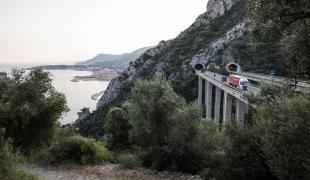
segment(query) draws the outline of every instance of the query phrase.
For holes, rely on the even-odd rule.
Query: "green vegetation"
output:
[[[193,25],[182,33],[177,37],[169,42],[170,45],[160,53],[153,57],[146,54],[144,54],[129,66],[136,69],[139,73],[137,76],[144,79],[149,79],[153,78],[158,70],[158,65],[163,65],[163,68],[159,70],[168,78],[176,94],[184,98],[187,102],[191,102],[197,98],[197,82],[195,73],[190,64],[191,61],[195,55],[201,53],[210,46],[210,43],[223,37],[230,30],[239,23],[248,17],[248,4],[249,0],[239,0],[234,6],[223,15],[213,19],[208,19],[208,24]],[[224,57],[225,53],[231,54],[233,58],[236,62],[241,64],[243,70],[246,71],[269,74],[272,69],[276,70],[278,75],[286,75],[285,64],[282,63],[279,42],[281,36],[276,33],[265,37],[254,44],[249,33],[239,39],[233,41],[227,45],[213,57],[210,57],[210,61],[214,61],[216,66],[220,67],[219,73],[225,74],[223,70],[227,62]],[[118,79],[123,85],[117,98],[106,106],[101,108],[96,111],[86,120],[79,124],[79,132],[85,136],[95,137],[99,139],[106,134],[106,129],[103,128],[107,119],[106,116],[111,108],[115,107],[121,107],[133,87],[133,83],[127,81],[130,75],[124,72]],[[207,13],[200,15],[200,18],[207,19]]]
[[[264,0],[251,0],[251,10],[250,12],[251,16],[254,20],[255,25],[254,29],[252,33],[257,41],[264,37],[270,35],[270,32],[274,33],[275,32],[279,34],[281,38],[280,45],[281,52],[282,58],[282,63],[284,64],[288,74],[292,77],[297,78],[310,78],[310,64],[309,60],[310,56],[310,42],[309,44],[310,36],[310,4],[308,0],[290,1]]]
[[[129,131],[130,145],[127,149],[134,145],[140,147],[138,153],[142,164],[148,167],[160,170],[170,170],[186,172],[197,172],[206,166],[213,167],[218,163],[215,157],[221,158],[223,154],[225,145],[225,139],[217,130],[216,126],[200,118],[201,112],[200,108],[193,104],[186,104],[185,100],[177,95],[173,90],[169,82],[166,81],[164,75],[158,74],[152,80],[138,80],[135,84],[127,100],[122,106],[122,108],[113,108],[109,113],[109,122],[114,120],[113,117],[117,121],[121,119],[124,122],[129,121],[130,125],[123,129],[122,132]],[[136,164],[135,156],[126,154],[121,156],[121,163],[131,167],[131,164]],[[109,143],[114,138],[110,136]],[[127,140],[123,135],[123,139]]]
[[[305,94],[303,95],[284,95],[276,96],[274,100],[266,103],[264,103],[257,108],[257,112],[254,117],[262,145],[262,150],[264,151],[266,162],[275,176],[281,179],[310,179],[310,157],[309,153],[310,145],[309,141],[310,139],[310,113],[309,109],[310,103],[310,94]]]
[[[22,152],[29,154],[34,150],[50,143],[58,120],[67,109],[66,102],[64,95],[56,91],[52,86],[48,73],[38,70],[32,71],[27,75],[22,71],[15,70],[11,79],[2,80],[2,85],[0,99],[0,128],[4,128],[5,132],[4,136],[7,138],[12,138],[14,147],[21,148]]]
[[[135,84],[129,96],[128,100],[124,106],[128,111],[128,115],[129,121],[132,127],[130,132],[132,140],[138,145],[146,149],[157,145],[161,146],[162,145],[167,144],[167,137],[172,128],[176,121],[173,119],[173,115],[177,110],[179,108],[185,104],[185,100],[176,95],[173,90],[169,83],[166,81],[164,76],[157,74],[153,80],[149,81],[142,80],[138,80]]]
[[[268,179],[276,179],[272,175],[269,168],[266,163],[266,159],[263,150],[262,150],[260,137],[257,135],[256,131],[253,126],[248,124],[244,127],[234,124],[230,124],[226,129],[224,133],[229,139],[230,143],[226,150],[225,161],[227,162],[223,168],[226,175],[229,179],[236,180],[244,180],[251,179],[255,180]]]
[[[118,161],[116,162],[121,164],[123,168],[129,169],[133,169],[140,166],[140,163],[138,158],[136,154],[128,153],[121,153],[121,154],[117,156],[116,160]]]
[[[188,68],[190,59],[202,49],[208,47],[209,43],[221,37],[247,15],[247,0],[241,0],[223,16],[211,20],[207,26],[192,27],[170,42],[171,46],[155,57],[143,56],[130,65],[141,69],[141,78],[131,84],[127,84],[121,90],[121,95],[107,107],[98,110],[88,120],[81,123],[78,130],[84,135],[96,137],[105,142],[101,142],[78,135],[71,129],[64,129],[57,127],[57,120],[67,109],[64,95],[54,90],[47,73],[36,70],[27,75],[20,71],[15,71],[12,78],[0,80],[0,129],[5,129],[0,136],[0,179],[36,179],[31,175],[26,174],[18,169],[18,164],[23,161],[22,155],[28,156],[38,151],[38,158],[53,163],[97,164],[107,161],[119,163],[125,168],[134,168],[144,166],[152,169],[184,172],[198,174],[204,179],[260,180],[305,180],[310,179],[310,131],[310,93],[296,93],[291,86],[263,85],[260,95],[247,97],[253,106],[244,126],[233,122],[220,130],[218,124],[201,118],[201,108],[190,102],[196,98],[197,91],[196,86],[197,81],[192,69]],[[266,73],[271,69],[275,69],[284,74],[288,73],[292,77],[309,78],[309,2],[304,0],[296,2],[281,1],[251,0],[254,5],[249,9],[254,19],[253,39],[248,35],[232,42],[219,52],[214,60],[220,67],[219,72],[223,72],[223,53],[229,50],[245,70]],[[155,73],[160,62],[167,63],[162,74]],[[142,68],[151,57],[151,66]],[[124,72],[120,79],[127,79],[129,75]],[[103,143],[115,152],[110,153]],[[270,21],[269,27],[265,25]],[[256,33],[264,35],[259,37]]]
[[[91,139],[85,138],[77,135],[74,130],[61,128],[59,126],[58,121],[62,114],[67,111],[66,101],[65,96],[54,89],[49,74],[40,70],[34,70],[27,74],[24,71],[14,70],[11,78],[0,79],[0,134],[0,179],[37,179],[32,175],[19,170],[19,164],[26,160],[45,163],[49,162],[58,163],[62,163],[66,162],[84,164],[94,164],[109,160],[110,156],[109,152],[103,144]]]
[[[109,112],[107,116],[107,120],[105,126],[106,131],[109,137],[109,143],[108,143],[111,148],[118,149],[122,149],[129,146],[129,131],[130,125],[123,109],[121,108],[112,108]]]
[[[10,140],[6,140],[3,136],[3,131],[1,131],[0,134],[0,179],[18,180],[22,179],[27,180],[36,180],[37,178],[33,175],[25,172],[19,169],[19,163],[24,159],[21,153],[17,151],[14,151],[12,144]]]
[[[128,134],[129,146],[123,146],[123,151],[132,151],[132,147],[139,147],[135,153],[121,153],[115,160],[127,168],[136,167],[141,162],[143,166],[159,170],[180,171],[190,173],[198,173],[205,179],[213,178],[222,179],[239,179],[243,180],[250,179],[309,179],[309,166],[310,159],[308,155],[309,143],[309,112],[310,94],[296,94],[288,88],[268,85],[264,85],[261,95],[248,98],[257,107],[253,111],[252,116],[248,117],[247,124],[243,127],[233,123],[227,126],[224,131],[219,131],[218,125],[201,118],[201,109],[194,104],[189,104],[175,93],[170,85],[162,74],[156,74],[155,78],[148,80],[137,80],[125,103],[119,108],[113,108],[109,114],[109,121],[118,120],[129,122],[130,126],[123,128],[122,139],[128,140],[123,135]],[[113,138],[108,136],[108,141]]]
[[[103,144],[92,139],[85,138],[80,136],[71,136],[73,137],[66,138],[51,148],[50,152],[49,152],[52,157],[51,162],[56,164],[61,163],[76,163],[84,165],[87,164],[95,164],[102,163],[110,159],[110,155],[108,151]]]

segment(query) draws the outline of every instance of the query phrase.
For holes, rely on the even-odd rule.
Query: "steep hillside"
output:
[[[124,69],[127,68],[130,62],[133,61],[143,54],[144,52],[153,47],[144,47],[130,53],[126,53],[118,55],[106,54],[99,54],[93,58],[83,62],[77,64],[79,64],[79,65],[98,66],[109,67],[113,66],[120,69]]]
[[[101,137],[105,133],[102,129],[105,115],[109,108],[123,102],[127,94],[130,90],[134,81],[139,78],[151,78],[156,72],[160,72],[164,73],[171,83],[175,91],[189,101],[197,99],[197,80],[194,73],[193,65],[197,63],[205,64],[205,66],[212,65],[216,66],[219,70],[224,67],[227,62],[239,62],[245,71],[267,72],[271,69],[276,68],[278,58],[277,53],[277,46],[273,44],[260,43],[260,46],[254,46],[250,43],[248,35],[251,28],[251,22],[247,17],[247,0],[209,0],[207,7],[207,11],[198,17],[194,23],[186,30],[173,40],[166,41],[162,41],[155,47],[148,50],[143,54],[134,62],[117,78],[111,81],[107,89],[102,97],[98,102],[96,111],[86,120],[79,124],[81,134]],[[261,68],[257,68],[257,65],[261,65],[264,64]]]

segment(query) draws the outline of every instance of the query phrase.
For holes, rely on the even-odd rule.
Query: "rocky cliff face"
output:
[[[136,63],[140,63],[142,65],[138,67],[135,67],[137,66],[131,64],[127,69],[127,70],[123,71],[120,77],[113,79],[109,84],[104,94],[100,99],[97,104],[97,109],[99,109],[108,105],[120,95],[122,89],[129,87],[133,82],[135,80],[140,77],[142,72],[146,69],[148,69],[151,65],[156,63],[152,61],[152,57],[154,57],[159,54],[170,46],[170,45],[169,41],[161,41],[157,46],[153,48],[148,50],[140,57],[136,60]],[[156,70],[161,72],[161,70],[160,66],[157,66]]]
[[[207,7],[207,16],[211,18],[215,18],[219,16],[222,16],[224,13],[232,8],[238,0],[209,0]]]
[[[230,43],[246,35],[251,26],[251,22],[245,18],[245,7],[248,0],[209,0],[207,7],[207,11],[198,17],[194,23],[186,30],[182,32],[179,36],[172,40],[166,41],[162,41],[155,47],[148,50],[143,54],[115,79],[111,81],[106,91],[97,104],[97,111],[92,114],[91,121],[85,122],[87,128],[80,126],[81,131],[87,135],[92,135],[96,133],[89,132],[89,128],[93,122],[103,122],[104,117],[109,108],[115,105],[120,105],[124,100],[127,94],[129,93],[134,81],[139,78],[151,78],[156,72],[160,72],[164,73],[172,85],[175,91],[189,101],[196,99],[197,83],[195,73],[192,66],[196,63],[208,64],[210,62],[215,62],[221,64],[225,61],[235,61],[232,51],[226,48]],[[95,115],[99,113],[101,115]]]
[[[207,47],[203,49],[192,58],[191,65],[193,66],[196,64],[202,64],[206,65],[210,62],[215,62],[218,52],[224,50],[222,57],[221,57],[224,63],[227,63],[235,61],[234,57],[230,51],[230,49],[226,49],[225,46],[227,46],[233,41],[240,38],[245,36],[251,29],[251,22],[249,19],[245,19],[239,23],[231,29],[222,37],[210,43]]]

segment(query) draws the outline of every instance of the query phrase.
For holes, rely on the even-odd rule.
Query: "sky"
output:
[[[189,27],[199,15],[206,11],[207,0],[0,0],[0,63],[56,63],[68,64],[89,59],[100,53],[118,54],[130,52],[136,49],[147,46],[156,45],[159,41],[171,39],[175,37],[182,31]]]

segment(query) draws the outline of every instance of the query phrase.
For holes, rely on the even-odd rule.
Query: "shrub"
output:
[[[172,128],[175,123],[171,116],[178,108],[185,104],[185,100],[177,95],[173,90],[170,84],[165,78],[162,74],[158,74],[151,80],[137,80],[131,92],[127,102],[124,106],[128,111],[129,121],[132,127],[130,132],[131,136],[131,140],[136,144],[141,146],[142,148],[147,149],[153,146],[158,145],[163,145],[167,143],[167,138]]]
[[[281,95],[277,96],[273,101],[263,103],[257,108],[257,112],[254,116],[257,128],[259,132],[263,151],[266,157],[266,161],[274,175],[280,179],[284,179],[288,180],[295,179],[310,179],[310,157],[309,153],[310,145],[309,141],[310,137],[309,128],[310,130],[310,113],[309,109],[310,105],[310,94],[303,95],[293,95],[295,96]]]
[[[227,144],[226,138],[218,130],[218,126],[211,122],[205,120],[200,117],[201,111],[199,107],[195,105],[190,104],[180,109],[179,112],[175,115],[176,123],[169,137],[169,142],[167,147],[171,158],[172,164],[176,169],[175,170],[184,172],[195,173],[205,168],[211,168],[220,164],[220,161],[223,157],[225,148]]]
[[[201,178],[205,180],[210,180],[223,179],[223,172],[217,169],[206,168],[204,169],[198,173],[200,177]]]
[[[28,75],[24,75],[24,72],[16,70],[13,73],[13,77],[5,80],[6,86],[2,89],[0,99],[0,128],[2,127],[6,129],[5,133],[5,137],[14,139],[13,145],[18,148],[19,148],[28,155],[32,150],[49,144],[53,136],[55,127],[58,120],[67,109],[65,96],[61,93],[57,92],[52,85],[52,81],[49,77],[49,74],[40,70],[31,71]]]
[[[229,140],[230,144],[226,151],[226,159],[227,161],[224,168],[226,168],[225,172],[227,177],[232,180],[245,180],[249,179],[253,180],[268,179],[274,179],[272,175],[268,166],[267,166],[259,135],[252,126],[248,125],[246,127],[242,127],[238,125],[233,124],[226,126],[225,133]]]
[[[121,164],[122,166],[123,167],[128,169],[132,169],[139,166],[140,164],[138,158],[135,154],[125,153],[123,154],[118,155],[117,160],[117,162]]]
[[[17,180],[23,179],[27,180],[31,180],[38,179],[33,175],[25,172],[18,169],[19,165],[19,164],[23,159],[22,155],[18,152],[14,152],[11,143],[4,139],[0,133],[0,179]]]
[[[107,115],[106,123],[105,125],[105,129],[108,134],[108,138],[109,146],[114,149],[121,149],[128,148],[129,144],[129,133],[130,125],[127,117],[126,116],[125,111],[121,108],[116,108],[116,107],[111,109]]]
[[[110,158],[110,154],[108,150],[106,149],[104,145],[94,140],[79,136],[74,136],[72,137],[66,138],[66,139],[57,144],[52,148],[50,152],[52,156],[51,162],[54,163],[76,163],[84,165],[87,164],[96,164],[101,163],[104,161],[108,161]]]

